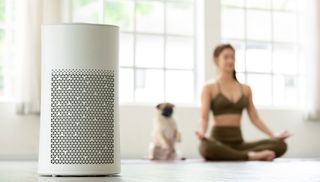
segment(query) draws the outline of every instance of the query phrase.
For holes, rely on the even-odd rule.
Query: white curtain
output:
[[[302,92],[304,95],[302,99],[304,114],[304,119],[307,120],[320,121],[320,14],[319,10],[320,6],[320,2],[317,0],[307,0],[305,1],[300,1],[303,2],[300,22],[301,22],[300,29],[302,42],[301,55],[300,59],[302,64],[300,68],[302,73],[302,83],[304,83],[302,86]]]
[[[306,85],[305,94],[306,94],[306,98],[305,103],[306,101],[306,106],[304,110],[304,116],[306,120],[319,121],[320,121],[320,60],[319,59],[316,61],[311,62],[307,67],[308,71],[309,72],[307,72],[305,81]]]
[[[41,73],[41,25],[44,24],[66,22],[71,21],[68,0],[27,0],[25,1],[17,1],[17,41],[17,59],[18,65],[16,79],[16,110],[18,114],[23,114],[40,113]]]

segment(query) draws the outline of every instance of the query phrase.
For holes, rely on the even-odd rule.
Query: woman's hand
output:
[[[273,137],[276,138],[283,140],[287,139],[289,137],[293,135],[291,134],[286,130],[284,130],[280,132],[276,134],[275,133]]]
[[[194,133],[197,135],[197,136],[199,140],[203,140],[207,138],[205,136],[203,132],[204,131],[199,130]]]

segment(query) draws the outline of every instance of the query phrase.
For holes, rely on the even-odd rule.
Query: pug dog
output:
[[[161,103],[156,106],[156,110],[154,119],[153,124],[153,133],[152,131],[153,142],[149,146],[149,159],[154,160],[184,160],[185,158],[175,149],[175,145],[177,142],[181,142],[181,135],[177,128],[176,120],[173,118],[174,108],[175,106],[171,103],[165,102],[167,103]]]

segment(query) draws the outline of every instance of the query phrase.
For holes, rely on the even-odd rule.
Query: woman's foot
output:
[[[248,152],[249,161],[250,160],[257,160],[268,161],[272,161],[275,157],[276,156],[274,151],[268,150],[265,150],[261,151],[252,151]]]

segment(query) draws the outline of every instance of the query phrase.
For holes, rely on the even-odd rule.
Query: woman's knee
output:
[[[211,151],[212,146],[211,148],[210,145],[213,145],[207,140],[203,140],[200,142],[199,151],[203,158],[207,158],[206,157]]]
[[[275,139],[275,149],[276,157],[279,157],[285,154],[288,148],[287,143],[283,140],[279,139]]]
[[[206,160],[214,160],[216,151],[217,150],[217,146],[215,142],[216,141],[202,140],[199,147],[199,151],[202,157]]]

